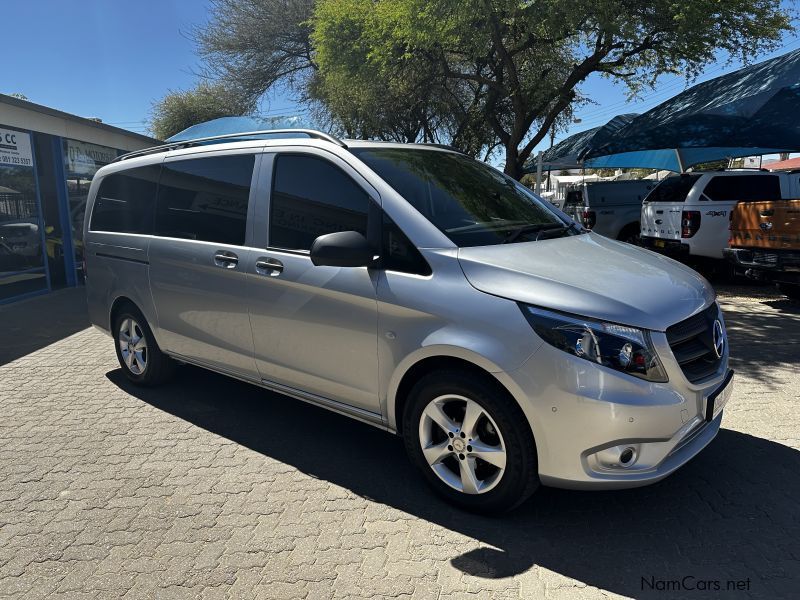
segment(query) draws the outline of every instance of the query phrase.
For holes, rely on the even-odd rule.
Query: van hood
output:
[[[709,283],[695,271],[671,259],[646,250],[591,233],[517,244],[460,248],[457,257],[467,279],[473,287],[487,293],[544,308],[647,329],[661,331],[707,307],[715,298],[715,292]]]

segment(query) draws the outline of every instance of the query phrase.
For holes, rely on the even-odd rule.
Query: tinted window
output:
[[[313,242],[318,236],[339,231],[358,231],[366,236],[369,196],[349,176],[326,160],[312,156],[287,154],[277,157],[274,171],[270,218],[269,245],[277,248],[309,250]]]
[[[388,216],[384,214],[382,228],[382,247],[381,262],[384,269],[389,270],[424,275],[432,274],[430,267],[418,250],[402,231]]]
[[[712,178],[705,188],[704,193],[709,199],[716,201],[743,201],[776,200],[781,198],[780,180],[778,176],[770,175],[737,175],[735,176],[721,176]]]
[[[159,166],[148,166],[128,170],[111,174],[103,178],[97,193],[89,229],[95,231],[150,234],[152,230],[152,216],[159,172]]]
[[[689,193],[694,185],[701,176],[700,174],[680,174],[682,175],[671,176],[660,182],[645,198],[645,202],[684,202]]]
[[[155,225],[156,235],[242,246],[245,242],[248,201],[255,157],[249,154],[210,157],[164,163],[159,185]]]
[[[459,154],[425,149],[401,148],[356,148],[351,150],[452,241],[460,247],[498,244],[507,241],[528,241],[539,238],[543,228],[555,228],[565,235],[575,234],[544,203],[525,188],[484,164]]]

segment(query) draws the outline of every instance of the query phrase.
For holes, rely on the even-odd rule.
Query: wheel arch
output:
[[[131,308],[142,315],[154,337],[156,338],[156,343],[160,343],[156,324],[151,316],[149,316],[143,307],[129,296],[122,294],[114,299],[111,303],[108,315],[108,324],[112,337],[115,335],[114,328],[114,322],[117,314],[127,306]]]
[[[631,231],[635,229],[638,234],[641,230],[641,221],[631,221],[633,222],[626,223],[619,231],[616,238],[619,241],[623,241],[626,237],[627,232]]]
[[[460,370],[473,373],[485,379],[504,393],[519,406],[521,410],[525,413],[516,395],[497,376],[501,370],[489,360],[479,355],[475,356],[463,356],[464,350],[460,349],[461,353],[434,352],[421,356],[411,357],[397,368],[391,382],[387,399],[387,416],[390,429],[402,433],[402,417],[408,396],[415,383],[431,372],[443,370]]]

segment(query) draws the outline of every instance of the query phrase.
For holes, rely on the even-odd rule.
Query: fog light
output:
[[[627,466],[628,464],[632,462],[635,456],[635,452],[633,448],[629,447],[624,449],[620,455],[620,462],[623,466]]]
[[[603,450],[593,455],[592,458],[597,461],[597,465],[604,469],[628,469],[632,467],[636,464],[639,457],[638,445],[620,445]]]

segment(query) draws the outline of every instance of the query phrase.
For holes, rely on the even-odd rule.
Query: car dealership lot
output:
[[[0,596],[137,597],[319,598],[388,596],[429,598],[494,597],[705,597],[697,589],[732,586],[731,597],[785,597],[800,587],[800,412],[798,406],[800,339],[800,307],[763,288],[729,287],[719,289],[729,328],[736,387],[717,439],[689,465],[659,484],[637,490],[587,493],[543,489],[519,510],[500,518],[477,517],[452,508],[431,494],[406,460],[400,439],[345,418],[202,370],[185,367],[173,383],[153,390],[132,387],[120,373],[110,338],[62,319],[46,322],[70,303],[80,306],[79,289],[0,308],[0,470]]]

